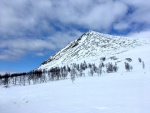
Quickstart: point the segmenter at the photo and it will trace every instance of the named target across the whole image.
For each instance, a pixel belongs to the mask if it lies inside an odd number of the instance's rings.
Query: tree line
[[[0,85],[4,85],[5,88],[9,87],[9,85],[24,85],[22,86],[28,85],[42,83],[50,81],[62,80],[67,79],[68,75],[74,84],[74,82],[76,77],[85,77],[85,75],[84,70],[89,69],[88,75],[90,76],[94,76],[94,74],[96,74],[101,77],[102,73],[110,73],[117,72],[119,68],[117,65],[117,63],[113,64],[114,63],[110,62],[104,64],[104,60],[105,62],[106,58],[101,58],[101,63],[97,66],[93,63],[86,63],[85,61],[82,63],[78,64],[74,63],[69,66],[57,67],[50,68],[49,70],[43,69],[44,70],[39,69],[28,72],[19,73],[15,73],[11,74],[7,73],[3,75],[0,75]],[[129,62],[125,62],[125,69],[128,71],[130,71],[134,68],[128,63],[132,61],[129,59],[128,58]],[[139,62],[142,63],[144,69],[145,65],[144,63],[139,57]]]

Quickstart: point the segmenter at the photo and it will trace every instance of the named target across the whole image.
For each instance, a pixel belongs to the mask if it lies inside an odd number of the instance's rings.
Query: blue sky
[[[37,67],[45,60],[50,56],[84,33],[90,30],[94,30],[99,32],[117,35],[129,36],[130,37],[149,38],[150,34],[150,1],[146,0],[66,0],[17,0],[0,0],[0,72],[18,72],[29,71]]]

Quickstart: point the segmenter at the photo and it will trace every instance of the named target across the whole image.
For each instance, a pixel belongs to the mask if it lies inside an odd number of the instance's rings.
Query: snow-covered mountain
[[[92,67],[88,66],[88,68],[84,69],[80,68],[78,72],[77,66],[73,68],[71,66],[71,71],[63,71],[66,70],[62,68],[59,74],[56,69],[56,71],[46,71],[42,74],[36,73],[27,73],[27,75],[20,76],[16,76],[6,77],[6,79],[0,79],[0,113],[44,113],[64,113],[128,113],[150,113],[150,74],[150,60],[149,56],[150,50],[150,46],[149,41],[143,41],[139,39],[133,39],[122,37],[103,34],[92,31],[89,31],[76,40],[72,42],[59,52],[52,56],[41,65],[38,69],[49,69],[55,66],[69,65],[72,63],[80,63],[84,61],[84,60],[89,63],[93,62]],[[117,63],[118,71],[114,72],[115,71],[110,72],[106,71],[109,63]],[[105,57],[107,59],[103,62],[105,66],[101,68],[97,66],[97,70],[93,71],[95,66],[93,65],[98,65],[102,62],[100,59]],[[125,61],[133,68],[130,70],[125,69]],[[7,82],[8,86],[16,86],[9,88],[3,88],[5,82]],[[72,76],[74,76],[74,82],[72,82]],[[52,81],[59,81],[60,82],[49,82]],[[101,75],[98,73],[101,71]],[[66,72],[67,76],[64,76]],[[75,74],[72,72],[76,72]],[[140,62],[139,57],[141,60]]]
[[[100,58],[105,57],[108,59],[109,59],[120,54],[125,53],[128,51],[133,50],[133,48],[135,48],[149,44],[149,42],[133,38],[130,38],[118,36],[114,36],[93,31],[89,31],[81,36],[77,39],[69,44],[64,48],[55,54],[50,57],[45,61],[44,61],[38,69],[49,69],[52,67],[65,65],[69,65],[72,63],[80,63],[84,61],[97,63],[98,62],[100,61]],[[126,56],[129,57],[133,57],[131,56]],[[119,58],[118,60],[120,60]]]

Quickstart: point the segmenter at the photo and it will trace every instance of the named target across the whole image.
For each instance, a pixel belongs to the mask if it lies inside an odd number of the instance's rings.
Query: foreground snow
[[[77,78],[73,84],[70,79],[58,81],[35,85],[25,86],[17,86],[5,89],[5,88],[0,87],[0,113],[150,113],[150,72],[144,70],[142,71],[136,71],[119,73],[105,74],[99,77],[98,76]]]

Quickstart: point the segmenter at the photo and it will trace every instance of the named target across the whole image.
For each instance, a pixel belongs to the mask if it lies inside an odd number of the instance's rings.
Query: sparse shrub
[[[101,61],[105,61],[106,59],[106,57],[101,57],[100,59]]]
[[[9,86],[9,80],[10,74],[6,73],[3,77],[3,84],[5,88],[8,88]]]
[[[125,68],[127,71],[131,71],[133,68],[129,63],[125,62]]]
[[[112,63],[108,63],[107,68],[107,73],[109,73],[113,72],[113,67]]]
[[[130,62],[133,60],[130,58],[126,58],[127,61]]]
[[[99,64],[99,67],[98,74],[100,74],[101,76],[102,72],[102,68],[104,67],[104,63],[103,62]]]
[[[68,72],[72,71],[71,70],[69,66],[66,68],[68,68]]]
[[[107,73],[109,73],[113,72],[113,67],[112,63],[108,63],[106,69]]]
[[[119,68],[115,62],[115,65],[113,67],[114,72],[117,72]]]
[[[142,68],[145,69],[145,65],[144,60],[143,62],[141,58],[138,58],[138,60],[141,64],[142,62]]]
[[[113,65],[112,63],[108,63],[106,67],[107,74],[108,73],[117,72],[118,70],[117,64]]]
[[[73,83],[74,83],[76,75],[77,75],[76,71],[73,67],[71,70],[71,79]]]
[[[94,72],[92,68],[90,68],[90,75],[93,76]]]
[[[80,77],[84,76],[85,78],[85,72],[84,74],[82,69],[79,70],[79,75]]]
[[[142,61],[141,58],[138,58],[138,60],[141,64]]]
[[[92,68],[92,66],[89,62],[88,67],[88,68]]]
[[[144,61],[142,61],[142,65],[143,69],[145,69],[145,65]]]
[[[119,59],[115,57],[117,56],[113,56],[109,58],[112,60],[116,60]]]

